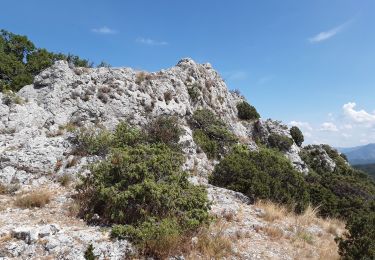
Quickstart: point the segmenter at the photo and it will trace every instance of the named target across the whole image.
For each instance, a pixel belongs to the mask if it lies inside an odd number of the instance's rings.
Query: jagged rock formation
[[[0,184],[19,184],[25,187],[55,187],[53,183],[59,175],[66,174],[76,175],[83,170],[84,166],[96,159],[91,157],[83,157],[73,164],[74,158],[69,154],[74,147],[70,140],[72,134],[66,128],[84,126],[114,128],[119,122],[124,120],[135,126],[144,127],[154,118],[160,115],[173,115],[178,116],[185,131],[180,141],[186,156],[185,170],[194,170],[198,174],[192,181],[205,183],[216,162],[208,159],[204,152],[198,152],[187,120],[198,108],[208,108],[223,119],[233,133],[238,136],[242,143],[246,144],[252,149],[256,149],[255,136],[260,134],[266,140],[269,134],[274,133],[290,137],[288,127],[271,120],[260,120],[258,130],[255,130],[254,122],[240,121],[237,116],[236,104],[244,99],[237,94],[230,92],[217,72],[208,64],[198,64],[190,59],[183,59],[174,67],[154,73],[147,73],[127,68],[80,68],[70,67],[66,61],[59,61],[36,77],[33,85],[24,86],[13,98],[0,93]],[[36,219],[28,223],[17,223],[13,218],[20,215],[20,221],[27,222],[27,210],[5,208],[1,221],[6,224],[0,227],[0,234],[7,234],[19,241],[10,242],[0,249],[0,256],[32,258],[38,255],[54,254],[62,259],[71,259],[82,253],[89,242],[95,243],[96,253],[103,257],[122,250],[125,255],[129,250],[127,242],[111,242],[107,234],[91,227],[80,227],[80,233],[69,232],[68,223],[52,224],[37,223]],[[305,174],[309,173],[307,167],[299,155],[300,148],[294,144],[285,154],[297,170]],[[60,210],[70,198],[67,192],[56,192],[55,205]],[[35,241],[43,238],[45,246],[36,245]],[[193,99],[189,93],[193,88],[196,93]],[[8,198],[4,198],[2,203],[12,203]],[[65,251],[75,252],[63,257]],[[92,238],[84,237],[91,232]]]
[[[235,134],[244,140],[255,149],[253,123],[238,121],[236,105],[243,98],[236,94],[229,92],[224,82],[210,64],[199,65],[190,59],[183,59],[175,67],[155,73],[145,73],[126,68],[115,69],[111,68],[99,68],[95,69],[79,68],[70,68],[67,62],[59,61],[36,77],[33,85],[26,86],[19,91],[18,96],[27,101],[22,104],[0,104],[0,130],[3,134],[0,138],[1,149],[0,162],[0,176],[4,182],[17,181],[24,183],[34,180],[39,182],[43,180],[42,176],[49,175],[59,159],[65,162],[70,158],[65,156],[68,152],[71,146],[68,140],[69,134],[58,135],[60,129],[67,125],[88,126],[103,126],[112,130],[120,120],[125,120],[133,125],[144,126],[157,115],[175,115],[180,117],[187,131],[182,140],[187,157],[186,168],[191,169],[194,165],[203,177],[212,170],[212,164],[203,153],[197,154],[191,131],[185,121],[197,108],[207,108],[212,110],[224,120]],[[298,155],[299,149],[295,144],[286,154],[299,171],[306,171],[306,167]],[[285,126],[267,121],[262,122],[271,132],[275,132],[291,137]],[[192,101],[187,90],[194,87],[198,93],[197,100]],[[268,131],[264,131],[264,136],[268,136]],[[0,97],[4,101],[3,93]]]

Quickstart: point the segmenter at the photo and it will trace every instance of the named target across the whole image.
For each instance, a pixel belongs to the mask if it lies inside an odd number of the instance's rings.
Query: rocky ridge
[[[68,129],[85,126],[112,129],[123,119],[134,126],[144,127],[154,118],[160,115],[173,115],[179,118],[185,131],[180,140],[186,157],[184,168],[189,171],[193,171],[197,174],[191,180],[198,183],[207,183],[207,176],[217,162],[208,159],[206,155],[198,149],[192,137],[192,131],[187,122],[187,118],[200,108],[208,108],[223,119],[233,133],[252,149],[256,149],[255,136],[260,134],[265,140],[273,133],[290,137],[288,127],[272,120],[259,120],[257,131],[254,126],[254,122],[240,121],[237,116],[237,103],[243,100],[242,96],[228,90],[223,80],[210,64],[198,64],[190,59],[182,59],[175,67],[157,72],[148,73],[127,68],[76,68],[63,61],[59,61],[35,77],[34,84],[23,87],[16,95],[0,94],[0,183],[4,185],[21,185],[21,192],[45,187],[56,192],[51,206],[40,211],[36,210],[12,209],[12,197],[0,195],[3,203],[0,231],[1,236],[10,238],[0,241],[0,257],[18,257],[29,259],[41,255],[52,255],[61,259],[73,259],[82,254],[88,243],[94,243],[97,254],[104,258],[111,252],[122,252],[109,257],[116,260],[132,251],[126,241],[113,241],[108,238],[108,232],[99,228],[88,227],[83,223],[66,223],[62,220],[55,220],[56,223],[45,222],[42,215],[53,214],[50,216],[64,215],[64,209],[70,200],[71,191],[61,188],[55,181],[65,173],[74,176],[85,170],[84,166],[98,158],[92,157],[76,158],[70,154],[74,146],[70,141],[73,135]],[[304,174],[308,174],[308,168],[299,155],[300,149],[294,142],[285,155],[297,170]],[[208,189],[218,212],[224,200],[215,198],[215,189]],[[230,191],[220,189],[222,196],[226,196],[229,201],[236,200]],[[197,98],[193,100],[188,93],[192,88],[197,94]],[[246,198],[237,203],[247,205]],[[74,227],[81,231],[73,232]],[[63,252],[74,252],[68,255]],[[283,259],[291,259],[287,255]]]

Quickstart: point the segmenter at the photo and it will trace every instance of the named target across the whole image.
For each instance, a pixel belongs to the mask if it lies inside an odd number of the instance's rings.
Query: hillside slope
[[[220,161],[216,158],[211,158],[196,144],[189,120],[196,111],[203,108],[211,111],[222,120],[247,151],[256,151],[275,142],[275,136],[281,136],[290,143],[279,151],[300,176],[308,176],[313,173],[306,163],[332,174],[339,168],[348,166],[337,157],[337,153],[323,146],[313,146],[302,149],[294,143],[287,126],[272,120],[239,120],[237,104],[245,99],[239,95],[229,91],[218,73],[208,64],[198,64],[190,59],[182,59],[175,67],[152,73],[137,71],[130,68],[82,68],[71,66],[65,61],[59,61],[35,77],[33,84],[24,87],[17,93],[0,93],[0,182],[3,189],[0,196],[2,202],[0,222],[0,256],[12,258],[35,258],[45,256],[62,259],[83,259],[84,250],[92,243],[100,259],[130,257],[135,250],[127,240],[110,239],[108,227],[90,226],[76,217],[74,199],[75,191],[73,185],[62,185],[65,175],[77,180],[78,173],[84,175],[88,173],[87,165],[104,158],[94,155],[74,155],[75,146],[74,140],[75,130],[86,128],[113,130],[119,122],[124,121],[143,130],[154,119],[161,115],[177,116],[184,131],[179,141],[185,158],[183,169],[189,172],[192,183],[205,185],[213,205],[210,212],[226,225],[218,227],[218,232],[233,244],[232,258],[237,259],[289,259],[302,258],[321,259],[325,257],[337,258],[337,248],[333,238],[343,232],[342,224],[333,225],[333,221],[318,219],[313,212],[303,221],[285,210],[280,210],[279,217],[268,219],[269,207],[252,204],[252,200],[240,193],[212,186],[208,182],[208,177]],[[30,192],[42,190],[48,192],[51,201],[46,207],[26,209],[17,206],[19,197]],[[198,254],[191,259],[206,258]]]

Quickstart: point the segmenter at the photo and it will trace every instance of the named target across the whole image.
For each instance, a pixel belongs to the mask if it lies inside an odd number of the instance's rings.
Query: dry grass
[[[74,132],[78,127],[76,123],[72,122],[69,122],[64,125],[60,125],[59,127],[59,130],[62,131],[66,130],[68,132]]]
[[[174,255],[178,252],[185,251],[188,244],[186,238],[176,233],[177,234],[170,234],[167,236],[162,236],[160,237],[156,240],[148,240],[145,246],[144,251],[144,255],[148,255],[150,253],[156,257],[156,259],[168,259],[168,257]]]
[[[332,240],[328,241],[326,241],[318,247],[318,252],[317,250],[318,258],[320,260],[339,260],[340,258],[339,253],[338,255],[337,244]]]
[[[341,220],[333,218],[326,218],[328,219],[321,220],[321,226],[330,234],[334,236],[340,236],[345,228],[345,222]]]
[[[310,204],[303,213],[299,215],[294,215],[294,217],[298,226],[308,226],[310,225],[319,223],[320,220],[317,215],[319,211],[319,207],[317,207],[313,208]]]
[[[235,213],[232,211],[225,209],[222,211],[222,215],[225,220],[229,222],[233,221],[235,217]]]
[[[256,201],[256,206],[264,211],[263,215],[261,217],[267,221],[269,222],[273,222],[280,219],[285,219],[289,214],[289,212],[284,206],[270,202],[271,201]]]
[[[45,190],[40,190],[42,191],[34,191],[24,195],[17,196],[14,202],[15,206],[22,208],[26,208],[43,207],[50,202],[51,198],[51,194],[50,192]]]
[[[69,186],[72,181],[72,179],[71,175],[67,174],[65,174],[61,175],[58,179],[58,181],[62,186],[66,187]]]
[[[224,233],[225,229],[227,228],[226,224],[220,221],[217,221],[208,228],[204,228],[200,231],[196,237],[195,242],[191,251],[187,259],[196,259],[198,255],[201,256],[201,259],[222,259],[227,257],[233,255],[232,243],[232,239]]]
[[[146,73],[144,72],[140,72],[136,74],[136,76],[135,83],[139,85],[140,84],[144,81],[146,77]]]
[[[261,228],[264,233],[272,239],[275,240],[281,239],[283,237],[284,233],[282,229],[278,227],[274,226],[266,226]]]
[[[66,168],[70,168],[76,166],[78,164],[79,160],[77,159],[78,158],[74,156],[71,160],[69,160],[66,166]]]
[[[60,159],[59,158],[56,162],[54,169],[55,172],[58,172],[62,166],[63,165],[63,161]]]
[[[9,233],[7,234],[6,234],[2,236],[0,236],[0,244],[10,241],[12,238],[11,234]]]
[[[7,184],[9,185],[1,184],[0,182],[0,194],[2,195],[11,194],[15,192],[20,189],[20,185],[18,184]]]

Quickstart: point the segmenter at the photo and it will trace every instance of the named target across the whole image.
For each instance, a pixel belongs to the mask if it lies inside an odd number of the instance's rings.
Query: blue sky
[[[98,63],[103,60],[115,66],[127,66],[153,71],[173,66],[183,57],[191,57],[198,62],[210,62],[221,74],[231,89],[239,89],[258,110],[264,118],[279,119],[286,123],[299,125],[304,132],[308,143],[328,143],[335,146],[348,146],[359,145],[375,141],[375,1],[371,0],[324,0],[298,1],[294,0],[236,1],[193,0],[187,1],[159,0],[123,1],[74,1],[19,0],[2,2],[0,27],[18,34],[26,34],[37,46],[58,52],[73,53]]]

